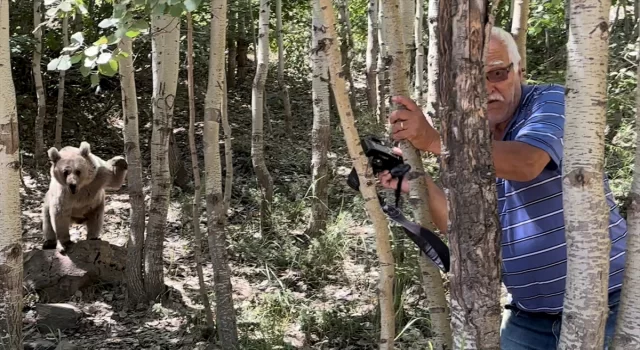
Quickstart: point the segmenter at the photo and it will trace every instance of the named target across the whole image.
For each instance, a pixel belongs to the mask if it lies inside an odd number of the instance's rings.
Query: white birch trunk
[[[354,115],[347,97],[348,96],[338,47],[331,44],[337,42],[335,19],[331,0],[319,0],[314,2],[314,6],[319,6],[322,12],[324,21],[327,27],[327,34],[331,40],[326,40],[323,47],[329,59],[329,69],[331,86],[334,92],[345,140],[350,156],[358,174],[360,183],[360,191],[364,199],[366,211],[373,222],[376,235],[376,251],[378,255],[381,270],[378,291],[378,295],[380,306],[380,321],[381,327],[379,343],[379,349],[386,350],[394,349],[395,327],[395,318],[393,300],[394,261],[390,244],[390,232],[387,219],[379,204],[374,179],[360,145],[360,139],[355,126]]]
[[[23,258],[20,192],[19,133],[15,91],[12,75],[11,67],[9,41],[9,0],[0,0],[0,348],[12,350],[23,349],[22,329],[23,285]]]
[[[59,82],[58,96],[57,105],[56,122],[55,137],[55,146],[58,150],[62,148],[62,128],[64,108],[65,79],[66,75],[66,70],[60,71]],[[69,13],[65,13],[63,20],[62,27],[63,43],[63,47],[69,46],[68,26],[69,28],[68,19]]]
[[[35,40],[32,65],[32,69],[34,78],[36,91],[38,111],[35,122],[34,136],[35,140],[34,145],[34,160],[37,169],[43,164],[46,159],[44,148],[44,138],[43,134],[44,128],[44,123],[46,116],[46,97],[41,70],[42,46],[42,38],[43,30],[40,26],[42,19],[42,0],[34,0],[34,28],[38,28],[34,33]]]
[[[415,8],[416,8],[414,23],[414,39],[416,51],[415,54],[415,73],[414,96],[413,98],[419,106],[425,106],[425,86],[423,77],[424,63],[424,51],[423,28],[423,19],[424,7],[422,2],[420,1]]]
[[[438,26],[438,16],[439,0],[429,0],[428,9],[428,27],[429,31],[428,50],[427,77],[427,88],[426,105],[423,109],[423,112],[429,120],[431,124],[435,126],[434,122],[437,118],[438,110],[438,95],[437,91],[439,75],[439,64],[438,43],[439,39]]]
[[[154,15],[151,19],[152,43],[152,58],[153,92],[152,98],[153,126],[151,146],[151,165],[152,189],[147,232],[145,243],[145,287],[149,300],[155,300],[164,292],[163,267],[163,247],[172,181],[169,166],[169,142],[173,129],[173,110],[177,85],[179,66],[179,55],[180,19],[169,15]]]
[[[376,0],[378,3],[378,29],[379,51],[377,59],[377,75],[378,97],[378,119],[381,124],[385,124],[387,120],[387,105],[386,101],[388,82],[388,74],[384,60],[387,54],[386,44],[385,29],[386,24],[383,17],[385,17],[383,7],[380,5],[382,0]]]
[[[399,11],[399,17],[400,21],[395,23],[400,26],[401,36],[404,43],[404,48],[405,52],[404,56],[405,62],[405,67],[407,67],[407,73],[412,69],[411,60],[415,43],[414,36],[414,17],[416,13],[416,0],[402,0],[398,1]],[[411,75],[409,75],[409,83],[411,83],[412,79]]]
[[[227,0],[211,0],[211,15],[218,19],[212,22],[210,30],[210,51],[207,92],[205,102],[204,131],[203,139],[204,143],[206,186],[206,198],[208,217],[208,240],[214,275],[214,285],[216,301],[216,324],[218,336],[222,349],[238,349],[237,323],[232,294],[231,274],[227,252],[226,231],[226,216],[222,190],[221,160],[220,158],[219,139],[224,80],[227,9]]]
[[[252,97],[252,111],[253,115],[252,128],[252,143],[251,152],[253,167],[257,177],[261,195],[261,232],[269,231],[271,227],[270,210],[273,197],[273,182],[265,163],[264,150],[264,105],[265,85],[267,76],[269,59],[269,21],[270,9],[268,0],[260,0],[259,31],[259,42],[257,48],[256,60],[257,64],[256,74],[253,82]]]
[[[223,86],[222,113],[222,126],[224,134],[225,154],[225,173],[224,202],[224,212],[227,213],[231,204],[231,200],[233,180],[233,154],[231,141],[232,139],[231,129],[228,116],[228,95],[227,91],[228,87],[228,82],[225,77]]]
[[[290,135],[292,131],[292,125],[291,106],[289,97],[288,88],[284,80],[284,62],[285,62],[283,41],[282,24],[282,16],[281,12],[282,4],[282,0],[276,0],[276,28],[278,47],[278,82],[280,93],[284,108],[284,117],[285,131]]]
[[[308,231],[309,236],[316,236],[326,229],[328,210],[328,172],[327,155],[330,145],[330,113],[329,76],[326,52],[320,48],[328,37],[326,32],[321,29],[326,27],[320,10],[314,5],[312,23],[312,48],[311,52],[312,84],[313,117],[312,138],[312,198],[311,218]]]
[[[617,350],[631,350],[640,349],[640,306],[637,301],[640,300],[640,147],[636,147],[634,173],[629,196],[632,202],[627,211],[627,248],[626,252],[624,278],[614,337],[610,348]],[[636,110],[636,131],[640,136],[640,109]],[[636,105],[640,108],[640,85],[636,90]],[[640,65],[637,71],[640,75]],[[639,138],[636,144],[640,143]]]
[[[132,39],[124,36],[118,45],[120,50],[130,55],[121,59],[119,65],[123,119],[124,123],[123,136],[125,147],[126,159],[128,163],[127,183],[130,205],[130,230],[127,245],[127,262],[125,271],[127,288],[127,303],[134,308],[139,303],[146,300],[143,275],[143,259],[146,207],[143,190],[142,165],[139,137],[139,129],[137,97],[133,59]]]
[[[609,211],[604,194],[603,173],[604,163],[604,140],[606,121],[606,81],[608,57],[608,30],[607,26],[610,4],[609,0],[572,0],[570,7],[570,27],[568,43],[568,57],[566,91],[563,172],[563,199],[566,234],[567,264],[566,287],[559,349],[603,349],[607,313],[610,242],[608,225]]]
[[[368,104],[369,109],[374,113],[378,113],[377,99],[378,101],[377,70],[377,58],[379,50],[378,29],[378,0],[368,0],[367,17],[368,17],[367,36],[366,63],[366,78],[367,82],[366,89]]]
[[[521,59],[520,69],[521,67],[526,72],[526,45],[529,11],[529,0],[513,0],[513,12],[511,32],[516,42]]]

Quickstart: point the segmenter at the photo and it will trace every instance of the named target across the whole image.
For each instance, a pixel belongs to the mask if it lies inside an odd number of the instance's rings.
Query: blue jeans
[[[556,349],[559,341],[562,319],[562,315],[543,314],[541,315],[517,309],[505,310],[503,318],[503,325],[501,331],[501,350],[545,350]],[[620,290],[609,293],[609,304],[615,304],[610,309],[605,328],[605,345],[604,350],[608,349],[608,345],[614,333],[620,297]]]

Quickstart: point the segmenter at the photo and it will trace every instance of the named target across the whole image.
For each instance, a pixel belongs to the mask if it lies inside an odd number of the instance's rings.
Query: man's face
[[[521,87],[520,87],[522,75],[519,65],[515,65],[510,61],[507,46],[498,38],[494,36],[490,39],[489,50],[487,54],[486,67],[487,76],[486,80],[486,84],[488,100],[487,112],[489,121],[491,126],[506,122],[512,117],[518,106],[521,93]]]

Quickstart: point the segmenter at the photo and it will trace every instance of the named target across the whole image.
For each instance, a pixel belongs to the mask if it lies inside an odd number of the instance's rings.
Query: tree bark
[[[568,39],[568,55],[565,100],[565,118],[563,171],[563,197],[567,258],[566,286],[559,349],[603,349],[605,326],[608,313],[607,301],[608,295],[609,258],[611,244],[609,234],[609,210],[604,193],[603,175],[604,169],[604,139],[606,123],[606,103],[607,99],[606,82],[608,58],[608,23],[610,4],[609,0],[572,0],[570,8],[570,27]]]
[[[228,52],[226,81],[234,81],[236,75],[237,57],[237,44],[238,13],[237,2],[239,0],[230,0],[228,5],[229,11],[228,10],[229,19],[228,23],[227,44]]]
[[[289,97],[288,88],[284,79],[284,60],[285,62],[284,52],[282,26],[282,0],[276,0],[276,30],[278,46],[278,84],[284,109],[284,118],[285,130],[288,135],[291,135],[292,131],[292,125],[291,106]]]
[[[385,350],[394,348],[395,328],[395,318],[393,302],[394,259],[391,251],[388,222],[380,206],[377,196],[375,185],[375,180],[368,165],[367,160],[360,145],[360,139],[355,126],[354,115],[347,97],[346,85],[339,51],[332,2],[328,0],[314,1],[314,6],[318,6],[317,11],[321,11],[327,32],[327,37],[318,48],[324,50],[329,60],[330,83],[335,95],[345,140],[350,156],[358,174],[360,185],[360,190],[365,202],[365,208],[374,225],[376,236],[376,251],[378,255],[381,270],[378,291],[381,327],[379,343],[379,348]]]
[[[309,225],[308,234],[312,237],[317,236],[326,229],[328,213],[328,185],[329,181],[328,174],[327,154],[330,147],[330,125],[329,76],[326,53],[321,47],[328,38],[323,28],[326,28],[321,12],[314,5],[312,24],[312,48],[311,52],[312,80],[312,95],[313,107],[312,148],[312,198],[311,219]]]
[[[152,41],[152,61],[153,83],[152,108],[153,114],[153,126],[151,147],[151,165],[152,185],[151,204],[149,212],[147,235],[145,243],[145,286],[148,300],[155,300],[164,292],[163,269],[163,247],[172,181],[169,166],[169,143],[173,128],[173,110],[178,78],[180,19],[169,15],[154,15],[151,19]]]
[[[514,5],[512,22],[511,33],[513,35],[516,42],[521,59],[520,69],[521,67],[526,72],[526,45],[529,11],[529,0],[514,0],[513,5]]]
[[[439,0],[429,0],[428,11],[428,27],[429,31],[428,50],[427,77],[427,89],[426,104],[422,110],[425,115],[435,127],[437,123],[433,123],[438,119],[439,102],[438,97],[437,85],[439,77],[439,55],[438,51],[439,31],[438,20]]]
[[[236,34],[237,38],[236,51],[237,49],[237,76],[235,80],[229,80],[228,83],[231,86],[238,86],[238,84],[244,80],[247,74],[248,64],[248,50],[250,42],[249,35],[247,28],[249,27],[247,21],[251,7],[249,0],[237,0],[240,10],[238,13],[238,25]]]
[[[58,96],[57,105],[56,120],[55,139],[55,146],[58,150],[62,148],[62,130],[63,122],[64,102],[65,84],[66,70],[60,71],[59,82]],[[68,19],[69,13],[65,13],[63,20],[62,27],[63,43],[63,47],[69,46],[68,28],[69,26]]]
[[[423,285],[428,300],[432,329],[434,333],[434,349],[451,349],[451,331],[448,319],[448,309],[444,292],[442,277],[438,268],[433,263],[425,263],[427,258],[422,254],[417,258],[422,261],[419,265],[421,270]],[[401,141],[400,146],[404,158],[411,167],[411,171],[404,176],[410,187],[409,202],[413,210],[413,216],[420,225],[433,231],[434,227],[428,207],[428,196],[425,171],[422,163],[421,152],[416,149],[407,141]],[[390,95],[395,97],[399,95],[409,97],[409,80],[406,73],[408,69],[406,57],[407,52],[399,25],[385,26],[385,35],[389,42],[387,56],[384,61],[391,63],[387,68],[390,76]],[[402,23],[401,14],[398,10],[398,0],[382,0],[382,6],[384,10],[386,23]],[[405,107],[392,104],[391,111],[404,108]],[[410,41],[413,41],[413,37],[409,37]]]
[[[222,105],[222,126],[224,134],[225,154],[225,182],[223,199],[224,201],[224,208],[225,216],[228,211],[231,204],[231,200],[233,180],[233,154],[231,141],[232,137],[231,132],[231,128],[229,124],[228,111],[228,93],[227,80],[224,78]]]
[[[237,323],[232,294],[231,274],[227,252],[226,231],[226,216],[222,190],[221,162],[219,144],[219,136],[224,79],[227,0],[211,0],[211,16],[217,16],[218,20],[211,23],[210,34],[210,51],[207,93],[205,103],[204,128],[204,144],[206,185],[206,199],[208,218],[208,240],[214,275],[214,285],[216,300],[216,324],[221,347],[225,349],[238,349]]]
[[[33,56],[32,69],[34,77],[36,91],[38,111],[35,122],[34,137],[34,161],[37,170],[42,165],[46,159],[44,148],[44,124],[46,116],[46,97],[41,70],[42,46],[42,38],[43,30],[40,26],[42,19],[42,0],[34,0],[34,29],[38,28],[34,33],[35,40]]]
[[[378,111],[377,101],[378,97],[377,80],[377,58],[379,50],[378,29],[378,22],[377,18],[378,14],[378,0],[369,0],[368,3],[367,13],[368,21],[367,34],[366,67],[366,80],[367,82],[366,91],[369,108],[373,114]]]
[[[417,74],[412,64],[412,58],[415,47],[414,32],[414,18],[416,11],[416,0],[403,0],[398,2],[399,17],[400,21],[396,25],[400,26],[401,36],[404,42],[404,49],[405,51],[404,58],[406,62],[407,71],[404,73],[408,75],[409,85],[413,80],[413,74]]]
[[[187,47],[188,45],[187,57],[188,65],[187,69],[188,81],[187,80],[189,103],[189,142],[194,180],[194,196],[192,210],[192,221],[195,243],[193,247],[195,258],[201,298],[203,303],[207,323],[207,327],[211,330],[215,329],[211,308],[208,296],[208,289],[205,283],[202,266],[203,262],[201,246],[202,246],[203,238],[200,229],[200,219],[201,185],[197,151],[195,140],[195,97],[194,88],[195,84],[193,74],[194,61],[192,13],[187,13]]]
[[[385,17],[383,7],[380,5],[382,0],[375,0],[378,1],[378,28],[379,52],[377,62],[377,75],[378,97],[378,120],[380,124],[385,124],[387,120],[387,106],[386,101],[388,82],[388,72],[384,60],[387,54],[386,45],[385,28],[386,24],[383,17]]]
[[[0,119],[0,344],[3,349],[16,350],[23,350],[22,318],[23,296],[23,250],[21,242],[22,234],[20,195],[19,133],[15,91],[11,67],[9,41],[9,10],[10,0],[0,0],[0,63]]]
[[[415,70],[414,99],[419,106],[424,106],[426,94],[423,76],[424,64],[424,51],[423,28],[423,19],[424,9],[423,4],[420,0],[416,7],[414,22],[414,44],[416,49],[415,56]]]
[[[486,2],[468,2],[460,0],[440,1],[438,17],[440,34],[439,49],[439,72],[438,88],[442,121],[442,180],[448,203],[449,213],[448,237],[451,254],[450,284],[453,339],[455,348],[499,349],[501,316],[500,299],[500,244],[501,228],[497,213],[496,177],[491,153],[492,137],[486,117],[486,92],[483,60],[485,45],[485,22],[488,17]]]
[[[251,152],[253,167],[257,177],[261,195],[261,232],[271,231],[271,206],[273,199],[273,181],[269,172],[266,166],[264,154],[264,99],[269,59],[269,21],[270,9],[268,0],[260,0],[259,33],[260,40],[258,46],[256,58],[257,64],[256,74],[253,82],[252,97],[252,111],[253,115],[252,128],[252,143]]]
[[[349,100],[353,109],[356,108],[355,91],[353,76],[351,70],[352,55],[350,50],[353,50],[353,45],[349,9],[349,0],[338,0],[337,3],[340,26],[340,50],[342,55],[342,59],[341,61],[344,67],[343,69],[346,79],[349,83]]]
[[[137,94],[133,61],[132,39],[124,36],[118,45],[120,50],[127,53],[127,57],[121,58],[119,66],[124,127],[123,132],[126,159],[128,163],[127,183],[130,205],[130,230],[127,245],[127,261],[126,268],[127,300],[130,306],[133,307],[146,300],[143,275],[143,260],[146,207],[143,190],[142,165],[139,137],[139,131]]]

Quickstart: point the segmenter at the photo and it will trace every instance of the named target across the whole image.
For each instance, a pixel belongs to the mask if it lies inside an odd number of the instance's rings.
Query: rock
[[[78,327],[78,322],[83,314],[81,310],[74,306],[69,304],[36,304],[36,310],[38,314],[36,324],[39,331],[44,334],[52,333],[57,334],[58,330],[62,331],[70,329],[74,329]]]
[[[28,342],[25,342],[23,346],[24,350],[52,350],[56,349],[56,344],[53,342],[43,339],[39,339],[37,340],[32,341]]]
[[[84,240],[76,243],[65,254],[61,254],[57,249],[43,250],[33,250],[25,254],[24,263],[24,282],[26,288],[33,289],[48,302],[63,302],[75,295],[83,295],[77,292],[89,285],[119,283],[124,279],[124,270],[126,262],[126,249],[101,240]]]

